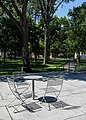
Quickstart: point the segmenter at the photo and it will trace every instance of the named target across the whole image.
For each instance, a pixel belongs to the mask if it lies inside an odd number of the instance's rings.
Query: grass
[[[81,71],[86,70],[86,60],[82,60],[81,62],[77,64],[77,70],[79,71],[83,70]]]
[[[63,69],[63,65],[66,64],[67,60],[63,60],[61,59],[59,60],[55,59],[51,59],[48,64],[44,65],[43,63],[43,59],[36,60],[38,61],[36,63],[35,61],[31,59],[30,61],[32,70],[34,72],[48,72],[57,71]],[[12,60],[8,59],[6,59],[5,66],[3,60],[4,59],[0,59],[0,75],[11,74],[13,73],[11,72],[15,72],[13,71],[18,70],[23,66],[22,61],[21,59]]]

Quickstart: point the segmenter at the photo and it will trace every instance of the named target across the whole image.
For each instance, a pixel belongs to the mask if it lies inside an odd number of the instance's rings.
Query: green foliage
[[[20,45],[21,47],[21,42],[20,38],[21,38],[19,33],[16,27],[15,25],[14,27],[12,20],[2,14],[2,16],[0,16],[1,20],[0,18],[0,29],[1,27],[0,32],[0,49],[3,50],[5,49],[5,51],[19,51],[21,49]]]
[[[81,6],[73,8],[73,10],[70,10],[68,14],[70,17],[70,32],[69,37],[72,44],[72,40],[74,43],[73,45],[75,46],[73,47],[75,51],[80,51],[84,52],[86,49],[86,45],[85,47],[86,41],[86,36],[85,38],[86,34],[86,2],[81,5]]]
[[[67,36],[68,32],[67,34],[69,23],[68,19],[66,17],[62,18],[59,18],[55,16],[51,22],[49,30],[49,36],[51,48],[51,51],[55,53],[55,55],[56,53],[58,57],[68,57],[67,54],[67,49],[66,42]]]

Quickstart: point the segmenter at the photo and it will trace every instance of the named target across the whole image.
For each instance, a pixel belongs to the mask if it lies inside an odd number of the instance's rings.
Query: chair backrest
[[[18,91],[18,87],[16,83],[19,81],[15,82],[16,79],[13,78],[13,75],[12,78],[7,78],[9,87],[14,96],[21,101],[23,101],[22,96],[21,92],[22,94],[24,90],[22,92]],[[19,83],[18,82],[18,84],[19,84]],[[21,89],[20,88],[20,90],[21,90]]]
[[[63,76],[59,76],[57,77],[52,77],[48,79],[47,84],[46,91],[44,92],[49,93],[55,92],[53,93],[57,92],[59,94],[57,95],[58,97],[62,89],[63,83]]]
[[[61,76],[57,76],[59,77],[53,77],[49,78],[47,82],[47,86],[58,86],[63,84],[63,77]]]
[[[14,78],[7,78],[9,87],[14,96],[18,99],[20,99],[20,97],[18,95],[16,87],[14,82]]]

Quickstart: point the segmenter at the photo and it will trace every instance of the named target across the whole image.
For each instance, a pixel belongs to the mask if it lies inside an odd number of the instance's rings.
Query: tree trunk
[[[35,48],[35,52],[34,50],[35,56],[35,61],[37,61],[37,43],[36,40],[34,44]]]
[[[6,53],[6,49],[4,45],[4,65],[5,65]]]
[[[11,48],[10,54],[10,58],[12,61],[12,50]]]
[[[49,41],[48,48],[48,61],[50,61],[50,39],[47,41]]]
[[[14,59],[16,59],[16,47],[14,45]]]
[[[21,4],[22,10],[20,11],[18,10],[15,0],[11,0],[10,2],[12,3],[13,7],[15,10],[17,14],[20,18],[21,20],[19,25],[19,23],[16,18],[16,16],[15,18],[11,12],[10,12],[9,8],[6,7],[4,3],[5,2],[3,2],[0,0],[0,5],[2,8],[13,21],[14,23],[17,27],[20,32],[22,39],[22,49],[23,63],[24,70],[27,72],[31,72],[30,61],[29,57],[28,44],[28,26],[26,17],[26,13],[28,0],[21,0]]]
[[[78,50],[77,57],[77,62],[80,63],[80,52]]]
[[[48,22],[46,26],[45,24],[45,37],[44,50],[44,64],[47,64],[48,62],[48,38],[49,40],[48,33]]]
[[[27,4],[24,0],[24,3],[22,7],[22,51],[23,59],[23,63],[24,71],[27,72],[31,72],[30,61],[29,56],[28,43],[28,26],[26,16],[26,8]]]

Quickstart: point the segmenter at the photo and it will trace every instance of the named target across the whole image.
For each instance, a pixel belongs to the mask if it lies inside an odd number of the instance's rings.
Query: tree
[[[16,49],[20,47],[18,46],[22,46],[17,44],[21,44],[19,41],[19,39],[20,37],[16,28],[17,27],[13,25],[11,19],[10,19],[4,15],[2,14],[0,17],[0,29],[1,27],[0,32],[0,47],[3,52],[4,50],[4,57],[3,55],[4,59],[4,65],[5,63],[6,51],[10,51],[11,54],[13,50],[14,52],[14,58],[16,58],[16,51],[19,49]],[[12,57],[12,54],[11,55]]]
[[[55,16],[51,22],[49,28],[49,39],[51,50],[53,53],[54,51],[56,58],[57,56],[60,57],[67,57],[67,49],[66,40],[68,36],[67,35],[68,32],[66,32],[70,29],[68,29],[69,25],[68,19],[65,17],[61,18],[63,17],[59,18],[56,16]]]
[[[37,61],[37,57],[39,53],[40,50],[38,49],[40,48],[39,45],[39,40],[41,31],[39,27],[40,26],[38,26],[33,22],[34,23],[30,25],[29,23],[29,32],[28,30],[29,34],[30,48],[31,53],[34,53],[34,57],[35,59],[33,60]]]
[[[11,1],[5,0],[0,0],[0,4],[1,8],[5,11],[8,16],[9,17],[11,18],[14,24],[14,26],[15,24],[17,28],[19,31],[20,36],[21,34],[22,45],[22,49],[23,63],[23,67],[24,67],[26,72],[27,72],[31,71],[30,62],[29,56],[28,45],[28,22],[26,14],[27,10],[28,0],[20,0],[22,1],[14,0],[9,0]]]
[[[72,16],[70,18],[71,32],[72,33],[70,38],[72,38],[71,41],[74,41],[75,45],[75,49],[74,47],[75,52],[77,52],[78,56],[78,62],[80,62],[80,52],[85,52],[86,50],[86,45],[85,47],[86,41],[86,36],[85,38],[86,34],[86,2],[84,3],[80,6],[75,8],[72,9],[74,10],[70,10],[68,14],[70,16]]]
[[[56,0],[35,0],[34,4],[35,2],[36,6],[38,4],[39,11],[41,11],[41,15],[44,20],[45,26],[44,25],[45,31],[45,38],[44,53],[44,64],[48,63],[49,55],[49,47],[50,49],[49,42],[49,25],[52,19],[54,14],[58,8],[62,3],[66,2],[66,3],[70,1],[75,1],[73,0],[58,0],[60,1]]]

